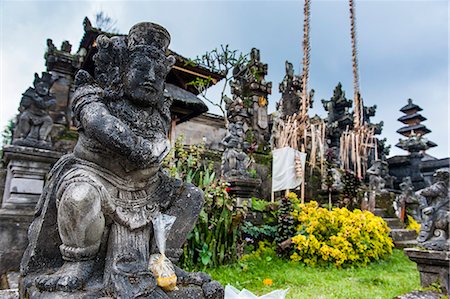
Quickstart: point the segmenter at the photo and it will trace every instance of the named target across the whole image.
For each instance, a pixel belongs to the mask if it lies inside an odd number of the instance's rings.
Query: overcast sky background
[[[1,131],[17,112],[22,93],[32,84],[34,73],[45,71],[44,55],[46,48],[46,39],[50,37],[58,48],[63,40],[68,40],[73,46],[73,51],[77,51],[83,32],[82,21],[86,15],[94,22],[96,12],[103,11],[116,21],[120,33],[127,33],[130,27],[139,21],[150,21],[158,23],[167,28],[173,38],[170,48],[183,56],[193,58],[223,44],[229,44],[231,48],[248,53],[253,46],[261,50],[261,60],[269,65],[267,80],[273,82],[273,92],[269,99],[269,112],[273,112],[280,97],[278,86],[285,74],[285,60],[292,62],[296,73],[300,73],[302,53],[301,47],[303,16],[303,1],[99,1],[10,1],[0,0],[0,38],[1,44],[0,75],[0,125]],[[395,132],[403,125],[396,120],[402,115],[399,110],[410,98],[424,109],[422,113],[428,120],[423,123],[433,132],[426,136],[439,146],[429,150],[429,154],[442,158],[449,156],[449,127],[448,72],[449,46],[448,33],[449,5],[447,1],[386,1],[356,0],[357,29],[359,53],[360,87],[365,105],[378,105],[377,114],[373,122],[384,121],[383,137],[388,137],[388,143],[392,144],[391,155],[407,153],[394,146],[402,136]],[[315,89],[315,101],[311,116],[315,113],[326,116],[320,100],[330,98],[337,83],[341,81],[349,99],[353,97],[350,32],[348,1],[313,1],[311,5],[311,58],[309,87]]]

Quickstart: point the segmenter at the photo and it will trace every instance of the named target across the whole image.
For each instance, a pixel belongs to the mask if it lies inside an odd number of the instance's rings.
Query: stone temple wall
[[[187,145],[196,145],[205,142],[206,148],[215,151],[223,151],[223,145],[221,145],[221,140],[225,137],[226,133],[224,118],[215,114],[205,113],[201,115],[181,124],[177,125],[175,129],[175,139],[181,135],[183,135],[184,143]]]

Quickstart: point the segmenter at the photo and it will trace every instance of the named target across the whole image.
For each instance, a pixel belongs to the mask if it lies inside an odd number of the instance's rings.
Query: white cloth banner
[[[289,147],[283,147],[285,148],[276,149],[272,151],[273,158],[272,175],[272,192],[280,191],[290,189],[294,189],[298,187],[302,182],[303,177],[298,177],[296,172],[295,161],[296,157],[300,158],[301,163],[303,171],[305,169],[306,153],[302,153],[299,151]]]
[[[271,292],[271,293],[261,296],[260,297],[255,295],[249,291],[245,289],[241,291],[228,284],[225,288],[225,294],[224,298],[227,299],[285,299],[287,293],[289,289],[283,290],[276,290]]]

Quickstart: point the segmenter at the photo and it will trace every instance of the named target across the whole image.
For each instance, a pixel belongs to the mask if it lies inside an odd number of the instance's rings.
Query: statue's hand
[[[171,147],[170,145],[170,141],[168,139],[164,138],[165,139],[160,140],[152,145],[153,146],[152,151],[152,155],[155,159],[155,162],[159,164],[166,156],[169,152]]]
[[[130,156],[130,160],[139,165],[140,168],[145,168],[153,164],[159,164],[164,158],[170,150],[170,144],[169,140],[165,139],[160,140],[152,142],[148,140],[138,136],[138,143],[136,148],[132,152]]]

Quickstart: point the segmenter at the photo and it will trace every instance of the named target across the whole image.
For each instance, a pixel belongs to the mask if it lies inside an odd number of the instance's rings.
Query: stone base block
[[[4,290],[0,290],[0,299],[19,299],[19,294],[18,289],[8,289]]]
[[[172,291],[167,293],[158,288],[152,294],[144,294],[138,298],[155,299],[224,299],[224,289],[216,282],[210,282],[212,283],[206,284],[202,287],[194,285],[180,286],[178,290]],[[36,299],[59,299],[63,298],[68,299],[93,299],[97,298],[110,299],[114,299],[102,291],[100,282],[96,281],[95,283],[91,284],[83,290],[68,292],[58,291],[50,292],[42,291],[42,292],[33,286],[27,290],[25,298]],[[0,299],[4,299],[1,296]],[[220,288],[217,287],[218,284]]]
[[[412,292],[395,297],[394,299],[440,299],[442,298],[442,294],[432,291],[412,291]]]
[[[48,150],[12,145],[4,147],[4,158],[7,165],[7,170],[2,205],[2,209],[24,209],[33,210],[43,190],[45,178],[51,167],[61,156],[61,153]]]
[[[244,199],[248,199],[256,195],[257,190],[261,184],[261,180],[260,179],[248,178],[236,177],[226,178],[227,183],[229,183],[229,187],[230,189],[228,193],[237,197],[237,198]]]
[[[28,244],[28,228],[33,218],[33,213],[25,214],[21,211],[19,212],[14,210],[0,209],[0,275],[12,271],[18,271],[19,269],[22,256]]]
[[[405,254],[413,261],[417,263],[417,266],[420,273],[421,287],[428,287],[437,282],[440,286],[442,292],[450,296],[449,286],[450,284],[450,251],[438,251],[426,250],[414,248],[408,248],[404,250]]]

